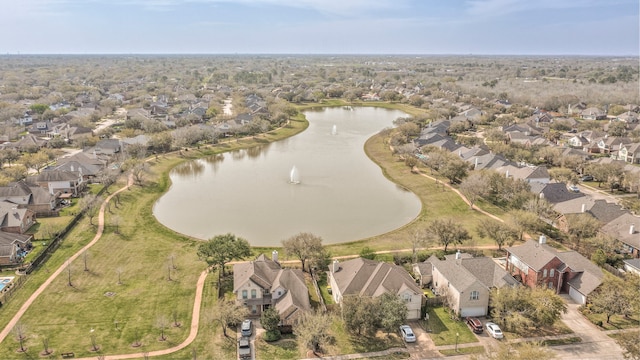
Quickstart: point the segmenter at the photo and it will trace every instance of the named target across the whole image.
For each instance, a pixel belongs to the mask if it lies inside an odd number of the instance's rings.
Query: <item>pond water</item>
[[[265,145],[183,163],[170,172],[172,186],[155,204],[153,213],[160,222],[175,231],[201,239],[208,239],[218,234],[232,233],[249,241],[252,246],[280,246],[282,240],[301,232],[309,232],[322,237],[325,244],[354,241],[391,231],[413,220],[420,212],[421,204],[417,196],[386,179],[380,168],[367,157],[363,149],[366,140],[381,130],[392,126],[393,120],[406,114],[400,111],[369,107],[324,109],[304,112],[310,124],[308,129],[293,137]]]

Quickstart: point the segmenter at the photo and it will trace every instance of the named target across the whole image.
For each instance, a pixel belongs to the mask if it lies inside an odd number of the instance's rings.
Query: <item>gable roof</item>
[[[637,234],[640,229],[640,218],[633,216],[630,212],[625,212],[624,214],[604,225],[601,229],[602,232],[613,237],[622,242],[636,249],[640,249],[640,236]],[[631,234],[631,226],[633,226],[634,231]]]
[[[490,257],[472,257],[470,254],[460,253],[460,259],[456,259],[454,255],[445,256],[445,260],[439,260],[436,256],[432,256],[426,261],[431,263],[450,284],[460,292],[464,291],[470,286],[478,282],[488,289],[495,287],[498,288],[506,286],[515,286],[520,283],[496,263]]]
[[[233,268],[234,274],[234,294],[238,291],[240,287],[250,281],[261,287],[263,289],[272,292],[279,288],[283,288],[285,292],[281,297],[277,299],[274,305],[280,316],[284,319],[289,318],[300,311],[305,311],[311,309],[307,288],[302,271],[299,269],[282,269],[279,263],[267,258],[263,253],[255,259],[257,260],[235,264]]]
[[[356,258],[339,264],[339,270],[331,273],[340,291],[343,296],[354,294],[365,296],[375,297],[387,292],[398,295],[403,291],[409,290],[415,294],[422,294],[422,292],[408,272],[403,268],[399,266],[384,262],[360,258]]]
[[[583,294],[587,295],[601,284],[604,275],[601,269],[586,258],[574,251],[560,252],[546,244],[541,244],[533,240],[529,240],[523,244],[518,246],[505,248],[507,252],[516,256],[533,270],[538,271],[556,257],[564,264],[559,267],[564,269],[569,268],[572,273],[580,273],[570,280],[568,284]]]
[[[533,184],[531,189],[533,193],[543,194],[543,198],[549,202],[553,204],[561,203],[579,198],[586,198],[586,196],[582,193],[569,192],[565,183],[548,183],[543,186],[541,190],[538,190],[539,185],[536,185],[535,190]]]

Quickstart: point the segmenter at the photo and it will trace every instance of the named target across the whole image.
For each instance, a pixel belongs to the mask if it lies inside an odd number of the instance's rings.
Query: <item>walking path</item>
[[[68,264],[75,260],[83,253],[94,245],[102,236],[104,229],[104,215],[107,203],[117,194],[129,188],[133,183],[133,178],[129,177],[126,185],[106,198],[100,208],[98,216],[98,229],[92,241],[73,255],[54,272],[49,277],[26,301],[5,327],[0,333],[0,344],[12,330],[12,329],[35,300],[55,279],[55,278],[67,268]]]

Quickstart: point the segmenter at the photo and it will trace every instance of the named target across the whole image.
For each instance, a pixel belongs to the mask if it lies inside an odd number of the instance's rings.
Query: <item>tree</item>
[[[378,297],[378,309],[380,316],[379,326],[389,334],[397,329],[402,324],[406,321],[407,315],[407,306],[404,300],[398,296],[391,293],[385,293]]]
[[[225,264],[234,260],[240,260],[251,255],[251,249],[248,241],[229,233],[223,235],[218,235],[209,240],[198,247],[198,256],[209,264],[218,267],[224,277],[225,274]]]
[[[412,263],[417,263],[417,254],[418,248],[423,247],[427,244],[430,239],[429,233],[424,227],[419,227],[415,229],[411,238],[412,252]]]
[[[441,219],[436,219],[431,222],[428,227],[428,231],[431,236],[435,237],[440,244],[444,246],[444,251],[447,252],[447,247],[451,244],[463,244],[461,243],[471,238],[467,230],[463,228],[460,224],[450,219],[445,220]]]
[[[281,320],[277,310],[274,308],[269,308],[262,312],[260,322],[262,326],[266,331],[265,339],[269,339],[269,341],[274,341],[280,338],[279,324]]]
[[[565,304],[560,296],[550,289],[542,288],[514,287],[505,287],[498,289],[491,289],[490,298],[491,315],[495,322],[508,331],[523,333],[530,327],[550,326],[557,321],[562,313],[566,313],[567,309]]]
[[[101,198],[93,194],[87,194],[80,199],[80,203],[79,207],[90,220],[90,224],[93,225],[92,220],[96,216],[101,204]]]
[[[467,175],[468,163],[461,159],[456,156],[451,156],[444,165],[440,168],[439,173],[447,178],[451,184],[457,183],[458,182]]]
[[[155,151],[160,152],[166,152],[170,150],[172,145],[173,139],[170,132],[159,132],[161,133],[156,133],[152,135],[148,145]]]
[[[302,266],[302,270],[306,271],[305,263],[309,260],[318,259],[323,257],[324,251],[322,244],[322,238],[310,233],[302,232],[282,241],[283,249],[288,254],[297,257],[300,261]]]
[[[525,232],[529,232],[534,231],[538,228],[539,220],[538,216],[534,213],[528,211],[522,210],[514,210],[509,213],[508,222],[518,233],[519,240],[522,240]]]
[[[156,324],[157,328],[160,329],[160,336],[159,341],[164,341],[167,339],[165,335],[165,330],[168,326],[169,322],[166,316],[162,315],[157,317]]]
[[[460,190],[465,196],[469,201],[470,208],[473,208],[474,203],[478,200],[488,195],[489,189],[489,184],[487,178],[483,172],[475,172],[469,176],[462,181],[460,185]]]
[[[570,216],[567,216],[567,226],[569,235],[571,240],[575,243],[577,247],[580,247],[580,242],[582,239],[594,237],[598,232],[602,225],[598,220],[589,214],[585,213],[581,213]]]
[[[314,353],[320,351],[326,345],[333,343],[335,339],[329,332],[333,319],[328,314],[317,312],[305,312],[294,326],[294,333],[298,339],[300,345],[306,350],[312,350]]]
[[[636,330],[632,331],[624,332],[618,334],[616,337],[616,342],[620,345],[623,350],[623,355],[625,359],[632,360],[640,360],[640,332]]]
[[[35,153],[27,153],[22,156],[21,161],[24,166],[28,168],[31,168],[37,171],[37,173],[48,164],[49,160],[49,156],[44,151],[39,151]]]
[[[19,352],[26,352],[27,349],[24,346],[24,342],[27,338],[26,333],[26,327],[23,323],[17,322],[14,326],[12,330],[15,336],[19,343],[20,347]]]
[[[511,227],[509,225],[499,221],[493,220],[488,220],[479,224],[477,231],[480,236],[484,238],[489,238],[494,240],[499,247],[498,251],[501,250],[503,245],[507,244],[511,245],[518,237],[518,233]]]
[[[140,159],[133,158],[129,158],[123,163],[122,168],[123,171],[130,171],[133,177],[135,182],[140,186],[142,186],[144,181],[144,176],[147,171],[147,164],[144,160]]]
[[[342,313],[342,317],[348,330],[359,335],[365,334],[370,335],[374,333],[378,325],[380,313],[376,299],[366,296],[361,296],[358,294],[353,295],[348,295],[343,297],[341,305]]]
[[[617,278],[607,276],[595,292],[590,295],[591,311],[597,313],[604,314],[606,317],[606,322],[610,323],[610,317],[617,314],[623,315],[629,309],[629,304],[625,295],[625,289],[623,281]]]

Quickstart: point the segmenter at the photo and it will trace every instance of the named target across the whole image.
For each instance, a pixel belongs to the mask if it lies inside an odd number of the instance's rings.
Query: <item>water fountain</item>
[[[300,177],[299,172],[296,166],[293,166],[290,172],[290,183],[293,184],[299,184],[300,182]]]
[[[334,124],[331,131],[331,135],[336,135],[337,133],[337,126]]]

